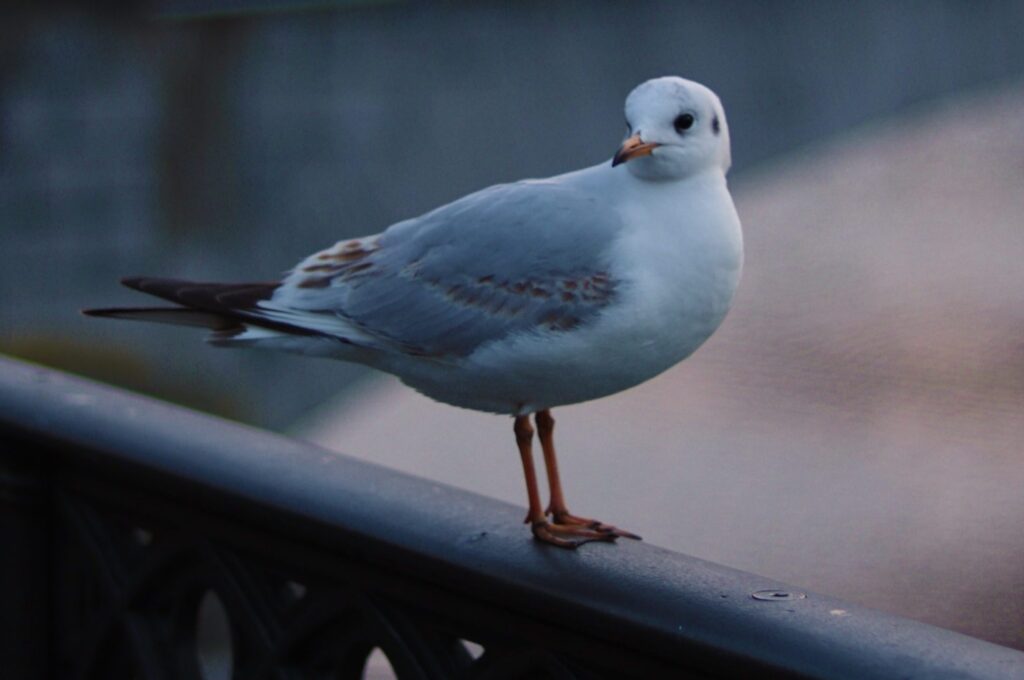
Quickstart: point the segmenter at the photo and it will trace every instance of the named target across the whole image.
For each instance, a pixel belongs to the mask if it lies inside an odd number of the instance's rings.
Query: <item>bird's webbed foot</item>
[[[623,537],[638,540],[643,540],[640,536],[636,534],[612,525],[606,524],[598,520],[572,515],[567,509],[557,510],[549,508],[546,514],[552,515],[552,522],[554,526],[571,527],[581,527],[586,529],[615,537]]]
[[[532,534],[536,540],[563,548],[574,549],[588,542],[614,542],[618,535],[611,532],[598,530],[587,526],[567,524],[560,524],[549,522],[545,518],[531,523]]]

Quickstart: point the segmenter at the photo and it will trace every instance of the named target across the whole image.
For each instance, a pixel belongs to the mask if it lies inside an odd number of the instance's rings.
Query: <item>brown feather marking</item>
[[[453,292],[449,292],[448,296],[451,301],[455,302],[460,303],[464,301],[466,297],[466,293],[457,287],[457,289]]]
[[[340,247],[336,246],[330,250],[318,255],[316,259],[323,260],[334,260],[340,262],[350,262],[357,261],[366,257],[380,248],[377,239],[365,244],[361,239],[355,239],[342,243]]]
[[[562,331],[570,330],[579,325],[580,321],[577,317],[570,315],[562,315],[557,311],[553,311],[544,316],[541,323],[551,330]]]
[[[323,260],[332,260],[344,263],[357,261],[364,258],[373,253],[376,249],[369,250],[367,249],[358,249],[338,252],[334,251],[322,254],[317,258]]]
[[[580,320],[576,316],[569,316],[561,317],[557,322],[552,325],[553,330],[567,331],[575,328],[580,324]]]
[[[297,284],[297,288],[310,289],[320,289],[329,287],[331,281],[331,277],[312,277],[303,280]]]

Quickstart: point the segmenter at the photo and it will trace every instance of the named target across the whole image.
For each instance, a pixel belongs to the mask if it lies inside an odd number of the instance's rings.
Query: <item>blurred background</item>
[[[727,110],[735,155],[731,183],[747,238],[747,266],[737,304],[721,330],[693,358],[646,385],[608,399],[555,411],[566,491],[573,510],[635,530],[653,543],[1024,649],[1024,202],[1024,2],[722,2],[312,3],[193,2],[20,5],[0,13],[0,351],[318,442],[337,450],[524,505],[525,498],[509,420],[432,404],[390,379],[347,364],[282,355],[213,350],[189,330],[82,318],[80,307],[148,304],[116,283],[124,275],[145,274],[216,280],[271,280],[309,253],[346,237],[371,233],[491,183],[555,174],[610,159],[623,133],[622,101],[633,86],[650,77],[678,73],[717,90]]]

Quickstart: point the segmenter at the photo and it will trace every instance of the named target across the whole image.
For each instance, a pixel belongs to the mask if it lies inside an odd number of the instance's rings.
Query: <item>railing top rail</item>
[[[1024,677],[1024,653],[810,592],[803,599],[754,599],[755,591],[798,592],[785,584],[642,543],[592,544],[573,552],[534,543],[520,525],[523,509],[337,454],[298,441],[176,407],[15,360],[0,358],[0,437],[39,442],[65,458],[82,459],[99,469],[135,470],[162,485],[203,489],[187,499],[190,506],[231,515],[329,550],[356,551],[362,559],[506,611],[514,611],[667,661],[704,657],[699,665],[712,674],[738,666],[792,676],[877,678],[902,677]]]

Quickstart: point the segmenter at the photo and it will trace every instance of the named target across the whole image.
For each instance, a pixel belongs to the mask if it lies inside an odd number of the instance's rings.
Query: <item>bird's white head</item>
[[[673,76],[667,76],[646,81],[634,89],[625,101],[626,139],[612,161],[613,167],[628,162],[626,168],[636,177],[655,181],[678,180],[709,169],[720,168],[723,173],[727,171],[731,163],[729,130],[721,102],[715,93],[700,83]]]

